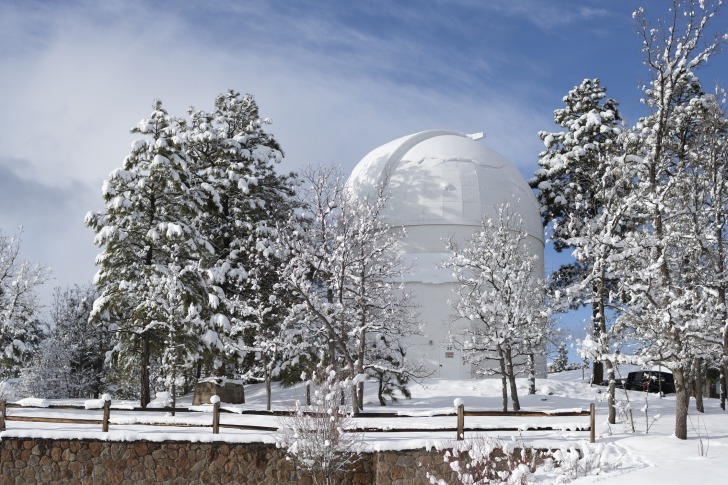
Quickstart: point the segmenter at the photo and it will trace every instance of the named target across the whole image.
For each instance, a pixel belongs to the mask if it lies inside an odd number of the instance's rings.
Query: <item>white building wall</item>
[[[496,206],[509,202],[522,217],[531,252],[541,258],[535,273],[543,277],[543,234],[538,205],[528,185],[513,164],[500,155],[462,134],[435,130],[406,136],[376,148],[357,165],[347,183],[348,188],[360,196],[373,195],[378,184],[385,184],[390,197],[384,217],[392,225],[405,227],[407,234],[398,247],[411,270],[403,280],[407,290],[413,293],[424,329],[424,335],[408,339],[407,360],[422,362],[434,377],[462,379],[476,377],[458,349],[458,329],[467,322],[453,322],[453,310],[448,301],[457,298],[455,281],[450,270],[437,267],[448,255],[445,245],[445,238],[453,237],[462,245],[485,217],[494,217]],[[537,355],[537,373],[541,378],[546,376],[546,355],[542,352]]]

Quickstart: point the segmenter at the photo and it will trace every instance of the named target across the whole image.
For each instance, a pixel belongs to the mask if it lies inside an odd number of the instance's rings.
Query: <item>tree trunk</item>
[[[508,376],[510,386],[511,398],[513,406],[513,411],[520,411],[520,405],[518,396],[516,380],[511,349],[510,348],[505,351]]]
[[[357,366],[354,370],[355,374],[353,377],[358,380],[360,375],[364,374],[364,366],[366,351],[366,339],[367,335],[366,330],[368,312],[362,311],[360,315],[359,322],[360,326],[358,347],[357,350]],[[369,280],[366,269],[368,265],[362,265],[359,276],[360,280],[359,287],[359,297],[363,299],[368,296],[365,282]],[[358,394],[357,405],[360,411],[364,409],[364,381],[358,382]],[[364,247],[360,247],[360,256],[364,259]]]
[[[726,411],[726,401],[728,398],[728,324],[724,323],[723,336],[723,361],[720,367],[720,405],[722,410]],[[725,298],[725,290],[719,292],[719,302],[721,295],[724,302]],[[725,310],[723,313],[725,323]]]
[[[726,377],[726,371],[728,370],[726,365],[721,365],[720,370],[720,378],[719,376],[720,384],[720,406],[723,411],[727,410],[726,409],[726,400],[728,392],[728,385]]]
[[[703,391],[704,381],[703,377],[704,373],[703,364],[703,359],[701,358],[694,359],[693,379],[695,392],[695,402],[696,410],[701,413],[704,413]]]
[[[357,401],[359,410],[363,410],[364,408],[364,396],[363,398],[364,390],[364,383],[360,381],[357,385]]]
[[[690,397],[693,395],[693,391],[692,384],[693,386],[692,375],[692,360],[691,363],[681,368],[682,372],[684,385],[685,389],[684,398],[685,407],[689,408]]]
[[[329,363],[334,370],[338,370],[336,359],[336,344],[334,336],[333,331],[329,331],[328,342],[328,353]]]
[[[171,415],[175,417],[176,399],[176,379],[177,381],[176,372],[177,367],[176,364],[176,358],[175,361],[175,365],[173,365],[172,372],[171,394],[172,400],[171,406],[172,408]]]
[[[364,360],[366,351],[366,347],[365,343],[366,339],[366,330],[362,328],[359,335],[359,343],[357,351],[358,356],[356,369],[354,371],[355,375],[353,377],[358,380],[359,375],[364,374]],[[360,411],[364,409],[364,381],[357,383],[357,405]]]
[[[353,416],[358,416],[360,411],[360,410],[357,403],[358,403],[358,388],[357,384],[353,384],[349,387],[351,387],[351,392],[352,406]]]
[[[144,331],[141,335],[141,348],[140,371],[140,383],[141,387],[140,392],[140,404],[142,408],[146,408],[148,404],[151,400],[150,395],[150,348],[149,333]]]
[[[386,402],[383,396],[384,386],[384,374],[382,373],[377,373],[379,374],[378,385],[378,398],[381,406],[386,406]]]
[[[269,411],[271,410],[271,373],[266,359],[265,370],[265,378],[266,400],[266,410]]]
[[[608,421],[611,425],[616,423],[615,391],[616,391],[614,370],[614,366],[611,360],[605,358],[604,363],[607,371],[608,383]]]
[[[499,361],[501,378],[502,390],[502,404],[503,412],[508,412],[508,391],[506,369],[505,363],[503,353],[499,348],[499,355],[500,353]]]
[[[676,438],[685,440],[687,437],[687,423],[688,409],[686,397],[689,399],[689,394],[687,391],[687,384],[686,386],[684,371],[682,367],[678,367],[673,370],[674,383],[676,388],[676,409],[675,432]]]
[[[597,299],[598,290],[597,291],[596,283],[593,288],[592,311],[592,317],[594,340],[598,345],[601,343],[601,327],[599,319],[600,311],[599,312],[600,306]],[[593,366],[591,383],[594,384],[601,385],[604,379],[604,375],[603,366],[600,358],[593,358]]]
[[[528,379],[529,383],[529,387],[528,394],[531,395],[535,395],[536,393],[535,365],[535,361],[534,354],[532,353],[528,355],[528,361],[529,375]]]

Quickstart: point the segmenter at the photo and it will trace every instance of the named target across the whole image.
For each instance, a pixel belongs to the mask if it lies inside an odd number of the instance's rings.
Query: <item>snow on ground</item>
[[[606,388],[589,386],[580,370],[556,374],[537,382],[537,395],[526,395],[526,380],[519,381],[522,410],[551,411],[587,409],[595,402],[597,411],[597,443],[606,446],[604,456],[619,466],[605,474],[579,478],[575,483],[628,484],[721,484],[728,483],[728,417],[721,409],[717,399],[705,399],[705,414],[697,413],[691,401],[688,441],[678,440],[673,436],[675,397],[618,390],[617,400],[623,404],[629,399],[633,415],[634,433],[623,415],[617,425],[609,426],[606,421]],[[180,413],[173,417],[163,412],[132,412],[123,410],[134,406],[134,402],[112,401],[110,432],[102,434],[99,424],[54,424],[10,421],[0,437],[23,436],[43,438],[89,438],[119,441],[148,440],[226,441],[275,443],[275,432],[222,429],[218,436],[211,433],[211,405],[202,407],[206,412]],[[379,407],[374,383],[366,386],[365,410],[395,412],[409,417],[357,420],[359,426],[426,428],[455,427],[455,416],[431,417],[432,414],[454,411],[454,400],[461,399],[467,410],[497,410],[501,408],[500,381],[496,379],[452,381],[429,379],[411,386],[412,398],[384,408]],[[520,427],[527,425],[552,426],[560,431],[516,432],[506,431],[487,433],[504,441],[522,441],[528,445],[553,448],[578,444],[588,440],[588,432],[573,430],[580,426],[588,426],[588,418],[579,417],[519,418],[465,418],[466,426]],[[410,431],[394,433],[364,433],[363,438],[366,448],[378,450],[447,446],[455,436],[453,431],[433,432]],[[279,424],[275,417],[239,414],[243,409],[265,409],[265,391],[263,385],[248,385],[246,389],[246,405],[222,405],[234,413],[221,415],[221,422],[275,427]],[[26,407],[9,409],[7,414],[101,419],[101,409],[71,410]],[[273,409],[291,409],[297,400],[303,401],[304,391],[302,385],[287,389],[273,387]],[[51,400],[42,404],[84,404],[83,400]],[[190,406],[192,395],[178,399],[178,407]],[[143,426],[150,422],[162,423],[166,426]],[[165,395],[156,402],[162,406],[166,400]],[[38,405],[36,401],[28,400],[26,406]]]

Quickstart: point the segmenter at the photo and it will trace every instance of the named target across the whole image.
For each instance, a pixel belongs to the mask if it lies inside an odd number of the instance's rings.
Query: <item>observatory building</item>
[[[454,312],[449,302],[457,298],[456,283],[451,270],[437,267],[449,255],[444,240],[451,237],[462,243],[471,235],[485,217],[496,217],[495,207],[508,201],[522,217],[529,250],[539,258],[538,277],[543,275],[544,238],[538,203],[523,177],[511,162],[478,141],[483,135],[466,135],[447,131],[431,130],[402,137],[373,150],[358,163],[347,182],[349,189],[362,196],[373,194],[377,185],[384,184],[389,196],[383,217],[390,225],[406,227],[406,235],[398,245],[406,264],[412,267],[403,280],[407,290],[413,293],[425,334],[410,339],[407,343],[407,360],[422,361],[433,377],[460,379],[476,377],[454,343],[458,326],[466,324],[462,321],[452,324]],[[535,358],[537,375],[546,373],[545,352]]]

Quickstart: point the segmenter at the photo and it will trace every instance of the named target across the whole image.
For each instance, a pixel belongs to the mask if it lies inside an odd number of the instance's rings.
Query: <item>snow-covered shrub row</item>
[[[622,456],[613,448],[606,444],[590,444],[585,442],[555,450],[539,450],[527,447],[518,440],[504,441],[480,435],[460,441],[450,442],[444,451],[443,457],[457,477],[457,483],[465,485],[487,484],[493,485],[566,483],[580,477],[598,475],[618,467]],[[431,471],[427,473],[430,483],[440,485],[453,485]]]

